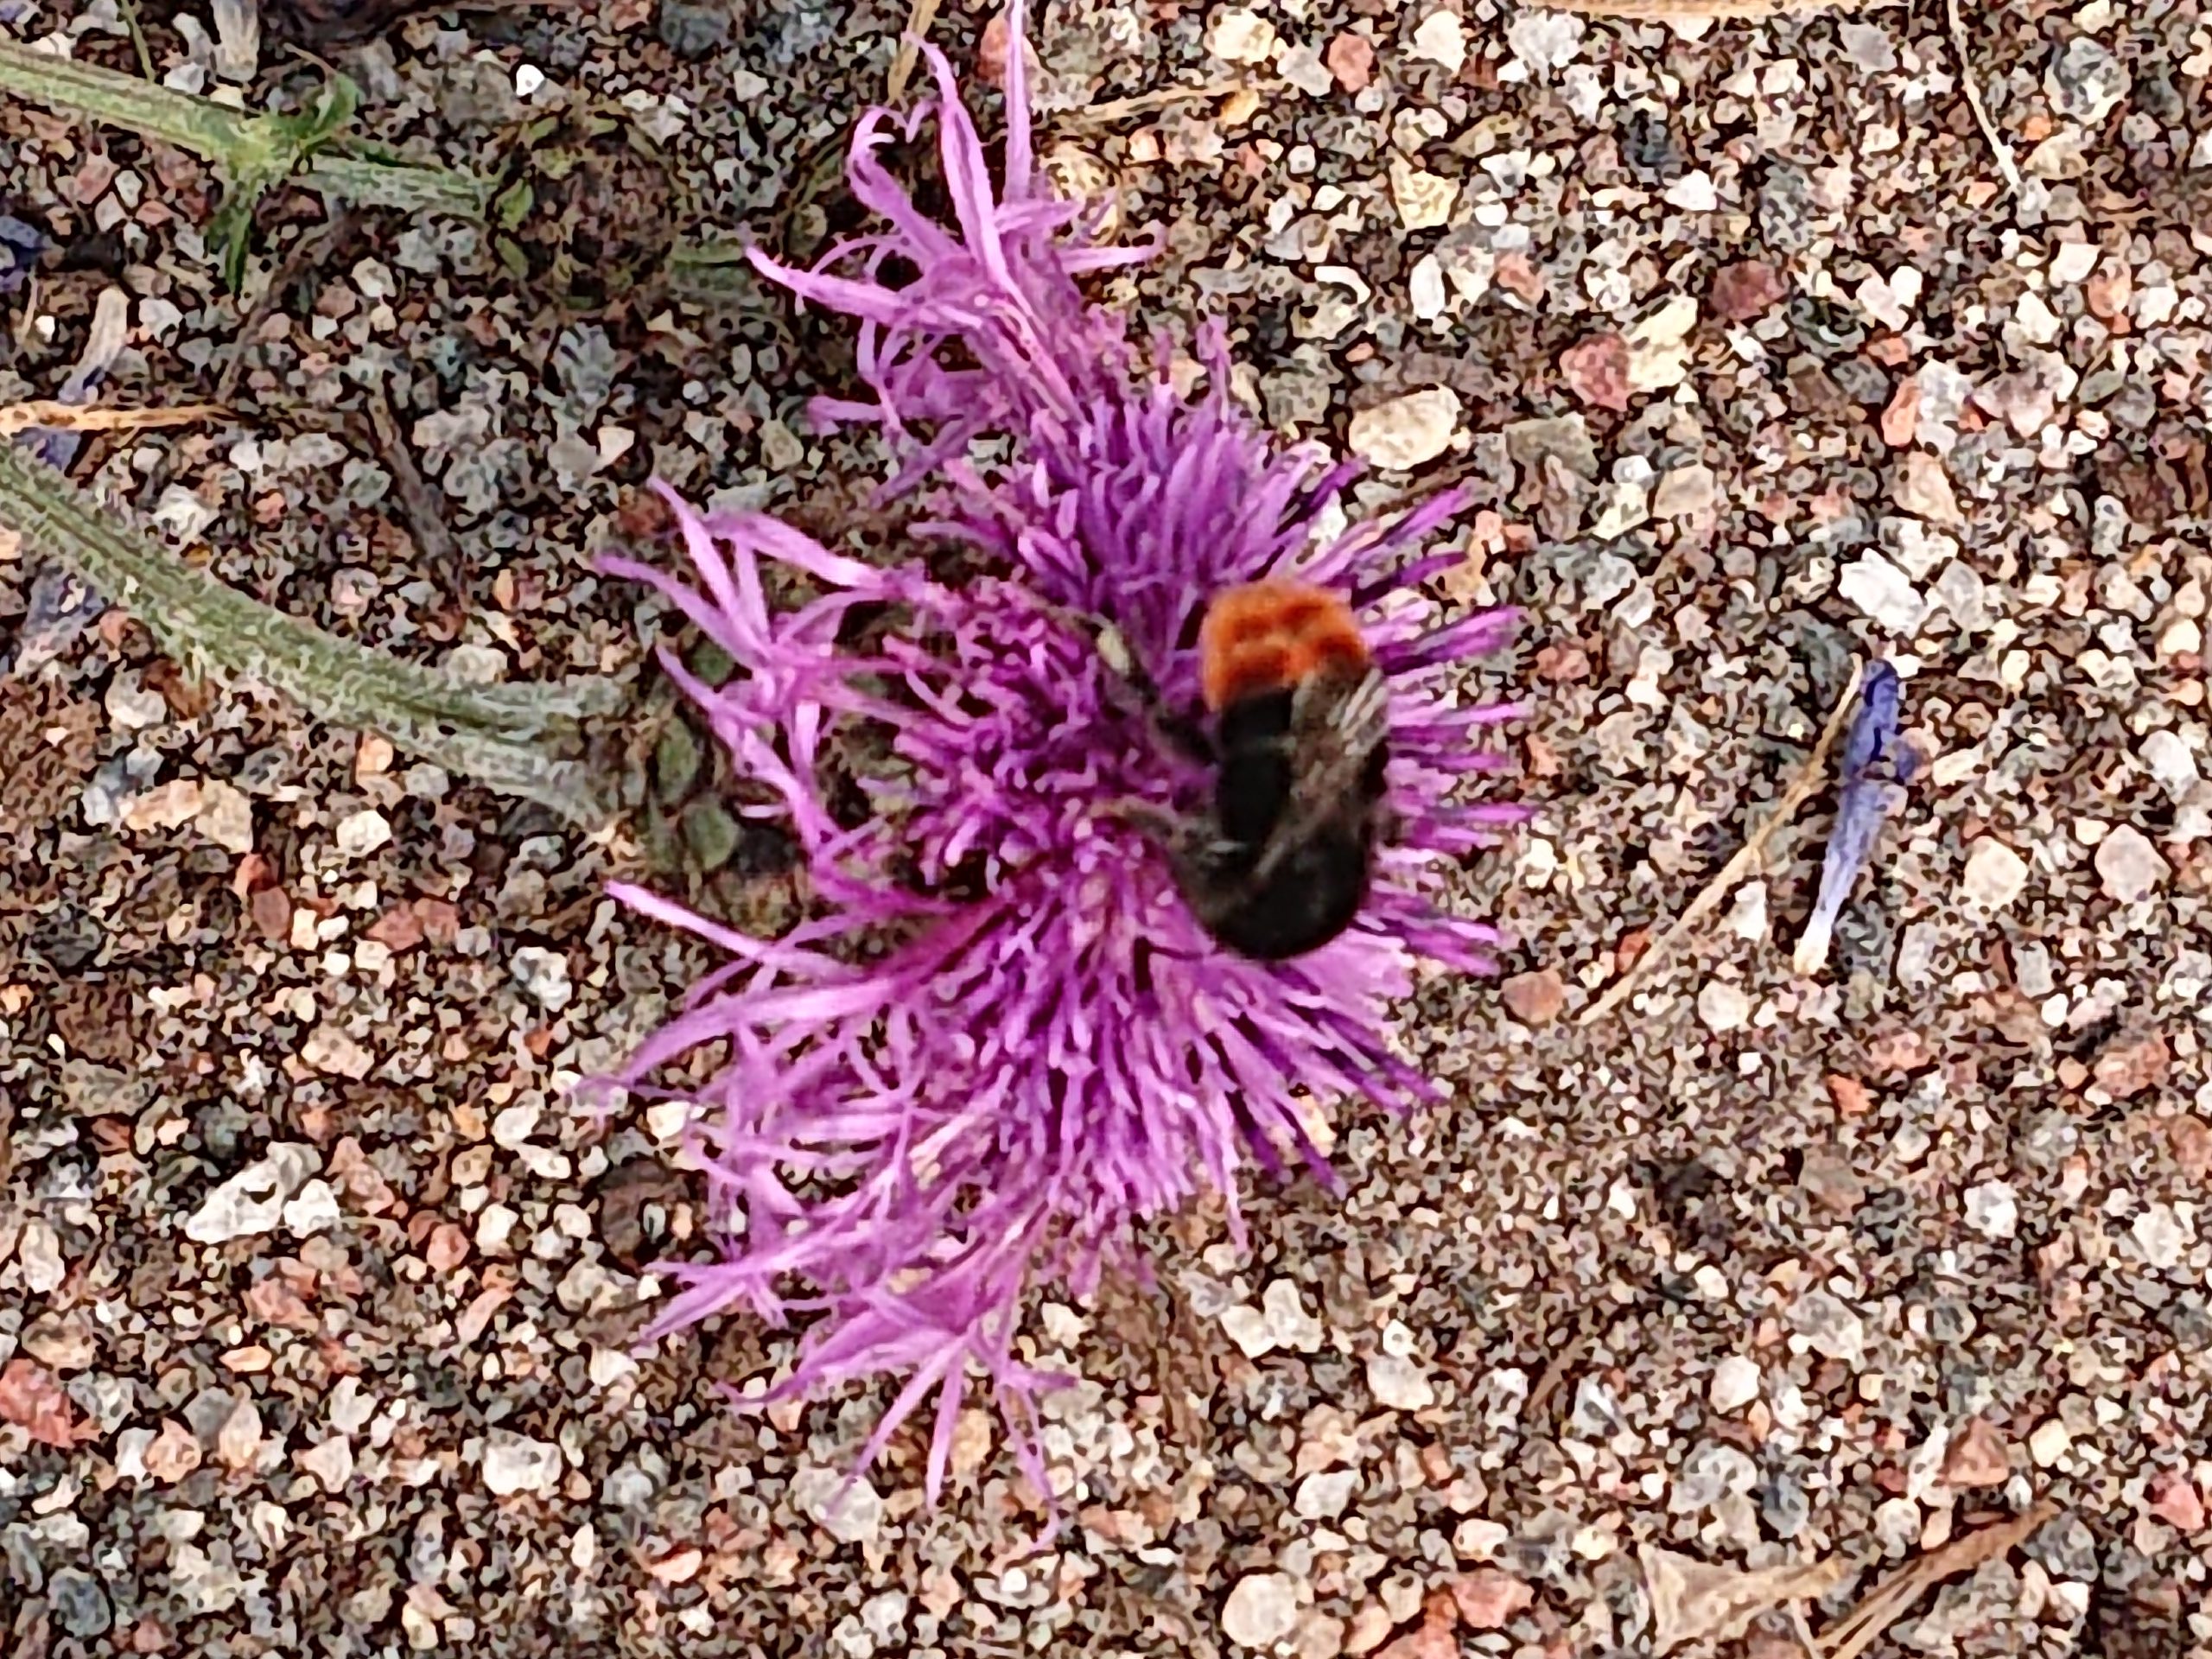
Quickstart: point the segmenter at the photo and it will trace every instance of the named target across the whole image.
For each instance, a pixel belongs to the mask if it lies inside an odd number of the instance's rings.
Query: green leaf
[[[570,754],[580,746],[579,717],[610,712],[621,702],[619,688],[597,677],[555,683],[479,685],[332,635],[231,588],[118,519],[59,474],[10,445],[0,444],[0,524],[19,534],[27,546],[69,567],[110,601],[128,609],[192,675],[254,679],[293,699],[315,717],[332,723],[380,732],[398,746],[494,789],[540,802],[588,829],[603,826],[614,811],[596,775]]]
[[[222,284],[233,295],[242,290],[250,258],[253,213],[264,192],[260,183],[232,180],[226,182],[222,201],[208,222],[205,241],[217,257]]]
[[[266,117],[291,148],[293,166],[334,139],[357,112],[359,97],[357,86],[341,74],[322,86],[308,109],[296,115]]]
[[[494,201],[493,211],[493,223],[502,230],[512,231],[519,226],[528,216],[535,201],[535,192],[526,180],[518,180],[500,193]]]
[[[304,183],[317,191],[364,205],[482,218],[492,186],[482,175],[435,162],[409,161],[388,149],[362,142],[342,130],[358,108],[359,91],[341,76],[322,88],[310,108],[294,116],[276,117],[244,111],[93,65],[39,52],[16,42],[0,40],[0,92],[64,114],[118,127],[180,149],[208,162],[223,180],[259,191],[307,162]]]
[[[499,235],[494,238],[495,251],[503,266],[517,282],[526,281],[531,274],[528,257],[519,245],[508,236]]]

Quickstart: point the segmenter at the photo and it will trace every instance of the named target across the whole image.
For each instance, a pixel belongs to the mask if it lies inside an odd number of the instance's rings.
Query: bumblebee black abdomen
[[[1329,943],[1350,926],[1365,899],[1370,884],[1371,839],[1363,828],[1309,839],[1284,859],[1267,882],[1243,893],[1236,905],[1209,918],[1209,931],[1221,944],[1248,957],[1269,962],[1298,957]]]
[[[1288,806],[1295,774],[1287,745],[1294,706],[1293,693],[1286,690],[1244,699],[1222,712],[1215,734],[1218,761],[1215,795],[1215,816],[1224,839],[1257,849],[1282,817]]]

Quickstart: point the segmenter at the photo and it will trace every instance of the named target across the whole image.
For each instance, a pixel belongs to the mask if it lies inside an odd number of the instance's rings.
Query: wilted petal
[[[1899,765],[1904,753],[1897,742],[1902,687],[1894,668],[1878,660],[1868,668],[1860,684],[1859,708],[1847,731],[1838,762],[1839,790],[1837,812],[1824,855],[1819,894],[1793,956],[1793,969],[1802,976],[1817,972],[1827,960],[1834,925],[1876,844],[1885,818],[1903,798],[1897,784],[1910,778],[1910,764]]]

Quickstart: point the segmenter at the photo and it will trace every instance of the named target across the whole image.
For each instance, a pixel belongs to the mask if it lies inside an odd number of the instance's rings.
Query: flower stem
[[[205,99],[192,97],[136,78],[12,42],[0,41],[0,90],[51,108],[118,125],[208,159],[230,164],[246,163],[274,154],[251,135],[252,117]]]
[[[380,732],[396,745],[500,791],[539,802],[587,829],[602,828],[614,815],[607,795],[586,766],[569,755],[580,739],[579,720],[617,708],[621,696],[611,683],[595,677],[550,684],[483,686],[340,639],[239,593],[113,519],[68,480],[9,445],[0,443],[0,524],[21,535],[26,543],[72,568],[104,596],[130,610],[189,672],[264,683],[327,722]]]
[[[94,66],[0,40],[0,92],[54,111],[117,126],[193,154],[211,163],[234,189],[250,195],[298,169],[298,181],[321,194],[359,204],[411,213],[438,212],[480,223],[489,218],[499,180],[440,163],[408,160],[369,142],[334,132],[317,117],[256,115]],[[677,294],[714,305],[741,301],[758,291],[751,271],[733,241],[694,237],[679,242],[670,256],[667,277]]]
[[[407,161],[361,143],[346,143],[308,157],[302,181],[319,193],[350,201],[412,213],[437,212],[480,222],[487,214],[495,181],[459,169]]]
[[[61,112],[117,126],[190,153],[213,164],[233,188],[255,190],[284,176],[304,158],[303,182],[321,192],[366,205],[410,211],[442,211],[480,219],[486,212],[493,185],[479,175],[438,163],[407,161],[378,147],[333,132],[314,116],[288,117],[249,113],[107,69],[0,41],[0,91]]]

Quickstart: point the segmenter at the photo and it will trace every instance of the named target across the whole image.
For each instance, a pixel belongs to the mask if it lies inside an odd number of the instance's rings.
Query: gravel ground
[[[1408,1030],[1454,1101],[1412,1123],[1347,1116],[1334,1141],[1347,1192],[1254,1191],[1249,1257],[1202,1211],[1155,1230],[1160,1285],[1033,1311],[1033,1344],[1083,1375],[1048,1425],[1068,1525],[1054,1536],[982,1413],[964,1423],[946,1505],[925,1514],[915,1434],[839,1510],[837,1477],[887,1395],[733,1416],[715,1385],[772,1371],[790,1339],[730,1320],[631,1358],[656,1256],[697,1249],[702,1209],[664,1111],[581,1116],[564,1091],[626,1052],[705,961],[600,894],[638,856],[255,694],[192,683],[119,612],[78,609],[28,550],[0,558],[0,1610],[5,1654],[1338,1655],[1643,1656],[1671,1620],[1695,1651],[1835,1655],[1836,1623],[1889,1569],[2016,1516],[2027,1535],[1903,1609],[1868,1652],[2176,1659],[2212,1652],[2212,1236],[2205,682],[2212,349],[2212,24],[2195,3],[1969,9],[1962,38],[2002,156],[1978,126],[1941,7],[1675,28],[1449,0],[1291,0],[1251,10],[1052,5],[1036,32],[1048,164],[1166,233],[1166,256],[1113,291],[1149,321],[1223,315],[1269,422],[1399,462],[1362,488],[1371,509],[1456,479],[1479,493],[1453,598],[1531,607],[1511,682],[1535,699],[1517,743],[1535,826],[1468,880],[1522,942],[1505,982],[1431,984]],[[62,250],[14,301],[0,397],[53,397],[111,286],[131,298],[118,401],[229,400],[227,422],[90,446],[75,471],[239,587],[342,632],[486,676],[634,671],[651,614],[588,561],[647,525],[645,478],[841,527],[880,457],[806,435],[803,397],[848,384],[849,345],[757,292],[719,309],[654,297],[566,315],[505,276],[475,232],[275,193],[258,215],[254,306],[225,297],[202,238],[216,188],[196,162],[11,105],[0,117],[10,206]],[[420,16],[327,56],[361,85],[367,130],[467,161],[527,114],[596,94],[662,142],[697,213],[803,252],[850,218],[817,166],[855,105],[880,95],[901,14],[885,5],[605,0],[594,9]],[[1910,740],[1932,763],[1891,824],[1817,979],[1790,971],[1830,810],[1823,791],[1624,1007],[1583,1016],[1760,823],[1865,656],[1904,671]],[[113,0],[69,16],[18,0],[12,29],[122,69],[136,53]],[[219,86],[207,20],[156,5],[140,16],[156,71],[190,91]],[[1829,1564],[1794,1605],[1667,1567]],[[272,22],[248,99],[296,105],[318,73],[276,35]],[[960,11],[934,31],[965,69],[988,16]]]

